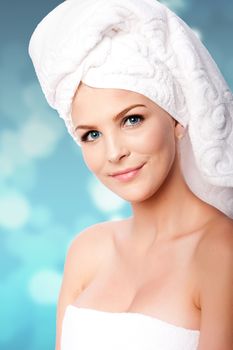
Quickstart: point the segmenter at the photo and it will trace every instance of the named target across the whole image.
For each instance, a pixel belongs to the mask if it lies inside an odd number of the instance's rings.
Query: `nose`
[[[115,135],[117,136],[112,137],[114,136],[109,137],[107,141],[106,139],[106,152],[108,161],[112,163],[116,163],[120,161],[121,159],[130,155],[130,152],[125,142],[118,136],[120,135]]]

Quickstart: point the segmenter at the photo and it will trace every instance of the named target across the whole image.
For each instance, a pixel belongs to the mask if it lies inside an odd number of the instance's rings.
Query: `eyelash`
[[[123,124],[125,124],[125,122],[131,118],[136,117],[141,120],[139,120],[136,124],[129,125],[131,126],[128,127],[135,127],[141,124],[144,119],[144,117],[142,115],[138,114],[135,114],[127,116],[122,120]],[[81,142],[92,142],[96,140],[94,140],[88,141],[87,139],[89,134],[92,132],[99,132],[96,130],[91,130],[85,133],[85,134],[81,136]]]

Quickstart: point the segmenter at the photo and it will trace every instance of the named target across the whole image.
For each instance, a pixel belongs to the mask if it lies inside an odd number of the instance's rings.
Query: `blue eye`
[[[126,124],[130,126],[133,126],[141,123],[143,119],[144,118],[140,115],[132,115],[127,117],[124,119],[124,123],[126,126]]]
[[[124,118],[122,123],[128,127],[133,127],[138,125],[141,124],[144,119],[145,118],[141,115],[138,115],[134,114],[136,115],[131,115]],[[102,133],[96,130],[91,130],[87,132],[79,139],[83,142],[92,142],[98,139],[101,134]]]
[[[81,141],[86,142],[90,142],[95,140],[98,139],[98,138],[100,134],[100,132],[96,130],[91,130],[93,131],[90,131],[85,134],[81,137]]]

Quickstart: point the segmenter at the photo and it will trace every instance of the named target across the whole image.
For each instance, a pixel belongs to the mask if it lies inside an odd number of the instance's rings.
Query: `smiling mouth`
[[[110,176],[114,176],[121,175],[137,170],[141,168],[144,164],[143,164],[139,166],[138,167],[126,169],[118,172],[112,173],[110,173]]]
[[[139,166],[140,167],[128,169],[120,172],[116,172],[116,173],[109,175],[112,176],[112,177],[122,181],[127,181],[133,178],[139,173],[141,169],[144,165],[145,163]]]

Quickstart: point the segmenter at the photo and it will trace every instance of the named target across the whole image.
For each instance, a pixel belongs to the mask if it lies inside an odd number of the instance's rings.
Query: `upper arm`
[[[208,349],[215,350],[233,350],[233,230],[231,225],[231,229],[221,235],[211,235],[201,245],[199,249],[198,256],[200,287],[200,296],[201,318],[200,337],[198,350],[204,350]]]
[[[101,225],[96,224],[78,234],[72,241],[67,252],[65,261],[63,277],[57,305],[56,328],[56,350],[60,350],[60,342],[62,327],[62,322],[67,305],[71,304],[76,300],[78,296],[85,287],[85,286],[92,277],[99,266],[100,258],[99,248],[101,244],[98,239],[98,231],[101,231]]]
[[[60,290],[59,295],[57,306],[56,323],[56,350],[60,350],[60,344],[61,330],[62,322],[67,305],[73,302],[76,295],[80,293],[83,287],[83,275],[84,271],[82,271],[82,263],[80,255],[79,257],[80,245],[80,241],[77,235],[71,243],[68,249],[65,262],[62,282]]]

